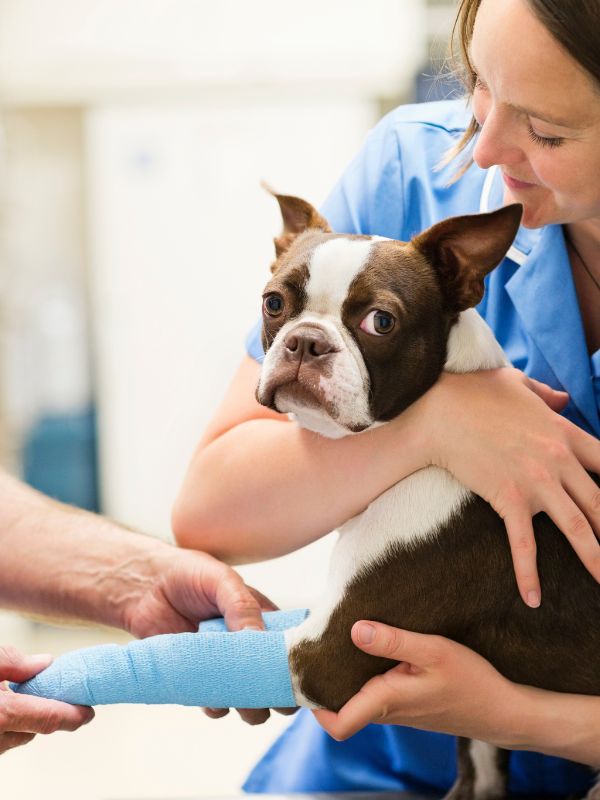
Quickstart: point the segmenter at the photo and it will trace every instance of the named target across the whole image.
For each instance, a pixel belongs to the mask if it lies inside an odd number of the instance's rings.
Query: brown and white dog
[[[394,666],[393,662],[365,654],[352,644],[349,633],[354,622],[365,617],[415,631],[444,635],[479,652],[510,680],[558,691],[600,696],[600,586],[590,576],[562,534],[544,513],[535,518],[544,601],[540,609],[527,608],[518,595],[504,523],[491,507],[442,469],[431,467],[411,475],[378,497],[364,512],[342,525],[333,555],[326,595],[301,626],[288,632],[286,640],[295,693],[300,704],[337,710],[370,678]],[[463,372],[506,366],[508,362],[489,328],[473,308],[483,296],[483,279],[504,257],[518,229],[522,208],[515,204],[492,213],[459,217],[440,222],[407,243],[374,236],[336,235],[313,207],[299,198],[277,195],[285,230],[275,242],[277,256],[263,300],[265,358],[256,395],[262,404],[293,415],[300,425],[330,438],[356,434],[394,418],[431,387],[442,371]],[[459,777],[448,798],[474,800],[506,796],[507,755],[481,742],[459,740]],[[588,797],[600,798],[597,788]]]

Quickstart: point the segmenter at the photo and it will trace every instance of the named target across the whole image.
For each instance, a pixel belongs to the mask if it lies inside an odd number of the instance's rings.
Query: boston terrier
[[[414,631],[442,635],[476,650],[512,681],[557,691],[600,696],[600,589],[550,518],[540,513],[534,518],[544,602],[538,610],[527,607],[518,594],[504,522],[489,505],[441,468],[427,467],[396,484],[340,528],[325,596],[302,625],[287,632],[286,641],[295,695],[301,705],[337,710],[372,677],[395,666],[392,661],[367,655],[354,646],[349,635],[354,622],[364,617]],[[507,366],[508,362],[490,329],[473,308],[483,297],[485,276],[503,259],[519,227],[522,207],[514,204],[491,213],[457,217],[439,222],[407,243],[376,236],[335,234],[320,214],[303,199],[275,194],[285,222],[282,234],[275,239],[276,257],[263,299],[263,344],[266,353],[256,394],[260,404],[293,416],[299,425],[328,437],[354,436],[391,420],[427,391],[444,370],[458,373]],[[458,779],[446,800],[479,800],[506,796],[508,754],[482,742],[459,740]],[[587,797],[600,800],[598,785]]]

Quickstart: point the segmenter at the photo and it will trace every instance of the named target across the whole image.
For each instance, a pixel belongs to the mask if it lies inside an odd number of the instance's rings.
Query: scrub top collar
[[[600,436],[600,421],[593,379],[600,357],[597,352],[590,358],[587,346],[567,250],[561,225],[549,225],[533,230],[521,227],[506,257],[520,266],[507,282],[505,288],[521,320],[523,326],[574,403],[596,434]],[[480,207],[481,211],[497,208],[503,204],[503,183],[499,168],[493,167],[488,172],[484,182]],[[566,335],[569,342],[569,357],[565,358],[564,340]],[[560,327],[560,336],[556,333]]]

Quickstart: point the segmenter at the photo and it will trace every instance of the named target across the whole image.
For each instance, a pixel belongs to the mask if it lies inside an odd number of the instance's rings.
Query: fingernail
[[[538,608],[541,604],[541,599],[539,593],[536,591],[530,591],[527,596],[527,605],[533,608]]]
[[[248,625],[243,628],[243,630],[263,631],[263,628],[262,628],[257,625]]]
[[[374,626],[369,623],[363,623],[358,626],[357,637],[359,642],[366,645],[372,644],[375,638],[376,630]]]

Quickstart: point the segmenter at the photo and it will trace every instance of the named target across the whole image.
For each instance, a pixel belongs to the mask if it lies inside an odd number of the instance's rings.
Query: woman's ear
[[[499,264],[512,244],[520,224],[523,208],[521,204],[512,204],[493,212],[453,217],[436,224],[414,238],[411,243],[430,262],[439,278],[448,310],[457,313],[478,304],[483,297],[485,276]]]
[[[278,194],[263,182],[263,187],[274,196],[278,203],[282,214],[283,226],[282,233],[274,241],[277,258],[289,249],[292,243],[299,234],[309,229],[317,229],[323,232],[330,233],[331,229],[328,223],[310,203],[298,197]]]

